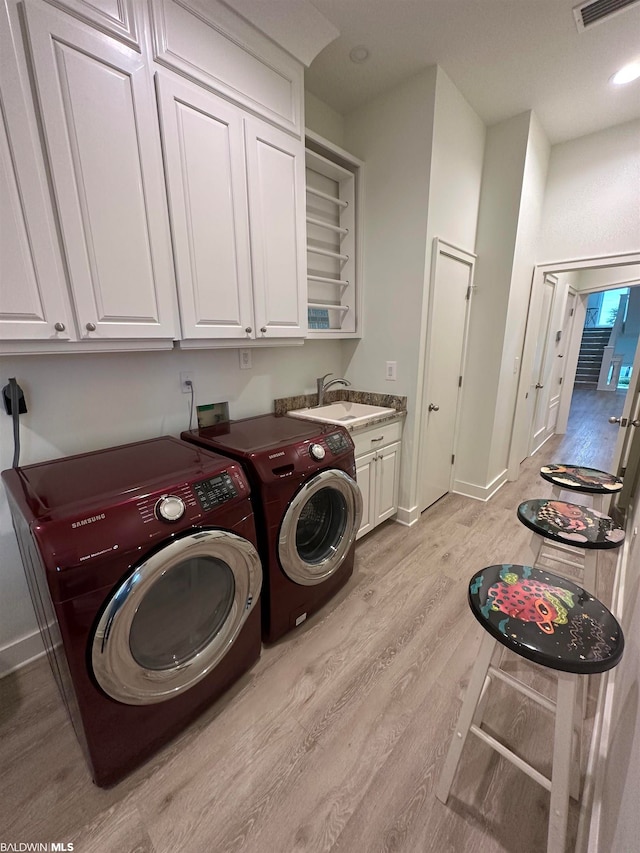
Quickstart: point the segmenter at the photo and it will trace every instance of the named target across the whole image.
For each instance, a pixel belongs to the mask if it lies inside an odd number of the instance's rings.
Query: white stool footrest
[[[489,670],[489,674],[494,676],[552,713],[556,713],[556,702],[543,695],[543,694],[520,681],[503,670],[490,666]]]
[[[472,725],[469,730],[472,733],[525,773],[548,791],[551,792],[551,780],[542,774],[485,731],[476,725]]]

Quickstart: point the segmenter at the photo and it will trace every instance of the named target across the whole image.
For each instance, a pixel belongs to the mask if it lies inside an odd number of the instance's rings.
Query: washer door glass
[[[115,591],[107,603],[94,635],[91,652],[94,675],[104,691],[117,700],[129,704],[149,704],[162,701],[183,692],[206,676],[222,658],[232,644],[259,596],[262,580],[262,573],[258,554],[250,542],[229,532],[217,530],[202,530],[174,540],[140,564]]]
[[[282,521],[278,545],[278,555],[283,569],[290,579],[302,585],[313,585],[323,582],[338,570],[347,555],[359,528],[362,514],[362,500],[360,490],[356,482],[343,471],[331,469],[322,472],[313,478],[296,493]]]

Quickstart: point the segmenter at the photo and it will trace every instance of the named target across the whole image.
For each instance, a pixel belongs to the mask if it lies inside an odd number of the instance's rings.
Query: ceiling
[[[640,118],[640,79],[623,87],[613,87],[608,80],[623,64],[640,59],[640,3],[578,32],[572,11],[578,0],[311,0],[312,4],[340,30],[340,36],[323,49],[305,73],[305,87],[343,116],[429,65],[439,64],[488,126],[532,108],[553,144]],[[369,52],[369,59],[360,65],[350,60],[349,51],[364,44]]]

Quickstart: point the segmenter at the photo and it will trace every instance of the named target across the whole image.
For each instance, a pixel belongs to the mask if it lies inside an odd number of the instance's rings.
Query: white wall
[[[305,91],[305,128],[311,130],[344,149],[344,120],[342,116],[310,92]]]
[[[356,387],[403,395],[408,397],[408,414],[403,433],[399,517],[408,522],[417,519],[418,461],[429,280],[433,236],[437,236],[473,252],[484,146],[484,125],[441,68],[429,68],[345,118],[345,147],[365,162],[364,272],[365,336],[359,344],[345,345],[348,377]],[[385,379],[385,361],[397,361],[397,381],[391,382]]]
[[[115,354],[6,357],[0,359],[0,386],[13,375],[24,390],[29,413],[21,416],[21,465],[165,434],[176,435],[189,426],[189,395],[181,393],[179,378],[180,370],[193,370],[197,404],[228,400],[232,419],[270,412],[276,397],[315,391],[315,377],[330,371],[341,376],[342,363],[340,342],[309,342],[297,347],[252,349],[252,370],[239,370],[238,350],[205,350]],[[5,493],[0,487],[0,674],[23,662],[40,649],[36,625],[11,524]],[[12,419],[0,413],[0,469],[11,467],[13,452]]]
[[[365,337],[358,343],[345,343],[346,374],[356,388],[408,396],[409,415],[404,429],[400,505],[410,506],[408,482],[414,449],[418,363],[425,276],[425,252],[436,80],[436,70],[433,66],[346,117],[344,147],[365,162],[364,221],[364,317]],[[397,381],[386,381],[385,361],[397,361]]]
[[[515,359],[521,354],[547,167],[549,144],[535,116],[527,111],[488,129],[476,247],[478,256],[469,336],[467,369],[463,382],[462,417],[456,468],[456,491],[486,498],[505,479],[518,375]]]
[[[607,758],[600,770],[604,774],[600,796],[596,802],[599,819],[596,838],[592,839],[590,850],[599,853],[629,853],[638,849],[640,834],[640,811],[638,807],[638,792],[640,788],[640,599],[639,595],[640,575],[637,570],[640,559],[640,544],[637,536],[629,544],[621,609],[617,614],[621,622],[625,638],[625,647],[622,661],[612,674],[615,680],[611,712],[610,728],[603,753]],[[636,507],[626,528],[629,532],[640,525],[640,502],[636,500]]]
[[[594,291],[605,288],[623,286],[640,282],[640,264],[629,264],[621,266],[586,269],[578,271],[575,275],[575,288],[579,291]]]
[[[543,222],[537,257],[538,263],[549,263],[559,260],[596,257],[637,251],[640,246],[640,121],[635,121],[554,146],[551,153],[543,214]]]

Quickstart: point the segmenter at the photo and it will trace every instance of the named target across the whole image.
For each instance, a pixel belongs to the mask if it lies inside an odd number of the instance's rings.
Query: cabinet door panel
[[[400,464],[400,442],[383,447],[378,453],[378,458],[375,464],[376,468],[376,513],[375,524],[380,523],[395,514],[397,507],[397,499]]]
[[[153,91],[142,59],[136,52],[67,18],[56,10],[26,3],[27,22],[33,57],[37,89],[76,308],[83,336],[93,338],[136,338],[171,337],[173,333],[171,290],[173,282]]]
[[[5,7],[0,5],[0,52],[3,57],[3,68],[0,83],[0,339],[5,340],[67,340],[74,335],[66,295],[66,285],[55,240],[52,213],[46,192],[41,164],[38,160],[25,112],[26,104],[20,81]],[[55,323],[65,328],[55,331]]]
[[[158,74],[157,78],[162,124],[162,138],[170,203],[170,214],[176,262],[183,333],[184,338],[248,338],[245,328],[253,326],[250,257],[246,202],[246,187],[241,113],[215,96],[189,84]]]
[[[302,143],[282,132],[245,118],[245,134],[247,150],[250,234],[251,238],[255,318],[258,336],[279,337],[301,337],[306,333],[306,253],[304,227],[305,213],[303,192],[304,186],[304,149]]]
[[[375,460],[376,451],[364,455],[356,461],[356,480],[361,491],[362,495],[362,506],[363,504],[361,524],[356,537],[358,539],[373,529],[376,523],[374,515],[375,496],[374,492],[375,486],[375,467],[377,463]]]

